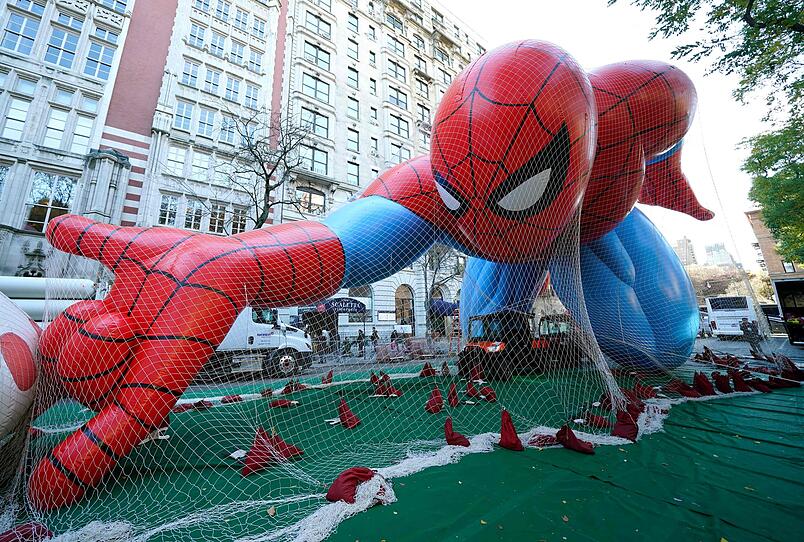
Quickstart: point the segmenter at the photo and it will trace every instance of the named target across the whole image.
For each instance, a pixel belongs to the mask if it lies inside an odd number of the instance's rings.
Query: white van
[[[309,368],[312,363],[312,346],[308,334],[298,328],[285,324],[278,318],[276,309],[265,309],[246,307],[240,314],[208,363],[203,369],[202,378],[224,378],[229,375],[240,373],[263,373],[267,375],[285,377],[300,373]]]
[[[742,318],[747,318],[749,322],[758,321],[757,315],[751,298],[744,296],[721,296],[706,298],[706,302],[710,326],[713,334],[722,339],[728,337],[738,337],[743,335],[740,325]]]

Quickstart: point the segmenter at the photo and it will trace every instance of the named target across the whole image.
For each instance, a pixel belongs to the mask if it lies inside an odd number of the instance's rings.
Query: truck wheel
[[[298,355],[295,351],[288,349],[277,351],[271,359],[271,372],[281,377],[288,377],[297,373],[300,369]]]

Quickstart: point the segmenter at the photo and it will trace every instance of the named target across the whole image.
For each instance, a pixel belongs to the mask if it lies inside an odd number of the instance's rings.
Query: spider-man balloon
[[[695,91],[686,75],[671,66],[646,61],[612,65],[587,75],[561,48],[543,42],[525,41],[500,47],[480,57],[452,82],[437,112],[430,155],[417,157],[384,173],[357,199],[318,222],[297,222],[264,228],[223,238],[173,229],[120,228],[69,215],[50,221],[46,237],[57,249],[100,261],[117,275],[107,299],[73,305],[47,328],[40,343],[44,374],[98,414],[40,460],[28,482],[30,502],[44,510],[75,503],[151,432],[163,425],[174,405],[246,305],[291,306],[319,301],[343,288],[369,284],[407,267],[436,242],[451,245],[471,255],[462,290],[462,317],[502,307],[527,306],[542,286],[559,234],[579,223],[582,282],[590,319],[604,353],[618,361],[647,367],[668,366],[688,356],[697,327],[697,307],[689,281],[669,246],[641,214],[631,210],[638,197],[706,219],[711,215],[697,203],[679,168],[679,147],[695,107]],[[557,274],[552,279],[569,307],[580,292]],[[654,318],[659,307],[674,307]]]

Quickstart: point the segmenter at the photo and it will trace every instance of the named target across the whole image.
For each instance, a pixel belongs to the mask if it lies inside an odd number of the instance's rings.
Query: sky
[[[705,245],[723,241],[736,260],[750,270],[759,270],[756,253],[751,244],[756,241],[744,212],[756,207],[747,197],[751,182],[750,177],[739,169],[749,150],[739,145],[742,140],[768,128],[760,121],[765,113],[762,95],[751,96],[748,105],[739,104],[731,95],[738,79],[720,74],[705,75],[710,65],[708,60],[695,63],[670,58],[674,47],[695,37],[698,28],[692,25],[690,34],[682,38],[648,40],[648,36],[655,23],[653,13],[641,11],[624,0],[608,8],[606,0],[494,0],[440,0],[441,4],[475,31],[485,42],[489,49],[517,39],[532,38],[553,42],[566,50],[587,70],[606,64],[632,59],[649,59],[669,62],[683,69],[695,84],[698,95],[697,113],[685,140],[682,157],[682,166],[699,201],[717,215],[712,221],[700,222],[683,214],[654,207],[642,207],[672,245],[684,235],[692,240],[699,264],[705,260]]]

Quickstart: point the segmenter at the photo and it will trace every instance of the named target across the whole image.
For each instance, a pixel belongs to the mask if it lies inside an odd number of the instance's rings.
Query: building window
[[[439,72],[441,79],[442,83],[449,84],[451,81],[451,75],[443,69],[439,68]]]
[[[106,7],[107,7],[118,13],[124,13],[127,4],[126,0],[100,0],[100,3]]]
[[[444,24],[444,20],[443,15],[439,12],[435,10],[432,11],[433,15],[433,22],[442,25]]]
[[[107,80],[110,74],[112,61],[114,53],[114,48],[100,44],[96,42],[91,42],[87,60],[84,70],[85,74],[105,80]]]
[[[419,121],[423,123],[430,123],[430,110],[426,107],[420,104],[417,104],[417,110]]]
[[[783,268],[785,273],[792,273],[796,271],[795,265],[793,263],[789,262],[783,262]]]
[[[329,95],[330,85],[323,81],[306,73],[303,74],[302,88],[302,92],[306,95],[322,102],[329,103]]]
[[[220,82],[221,72],[216,71],[209,68],[207,68],[205,80],[204,90],[217,96],[219,91],[219,86]]]
[[[233,144],[234,142],[235,130],[235,121],[233,118],[224,116],[221,122],[221,127],[219,135],[219,140],[226,143]]]
[[[211,137],[213,136],[214,125],[215,121],[215,111],[205,109],[201,107],[200,112],[198,128],[198,134],[202,136]]]
[[[213,31],[212,33],[210,47],[210,53],[216,56],[220,57],[224,57],[225,48],[225,44],[226,36]]]
[[[329,39],[331,35],[331,24],[320,17],[309,11],[306,12],[305,26],[307,29],[327,39]]]
[[[407,94],[396,88],[390,85],[389,87],[388,101],[392,104],[403,109],[407,110]]]
[[[449,57],[447,53],[442,49],[438,47],[435,47],[434,52],[434,57],[438,60],[447,65],[449,65]]]
[[[75,127],[73,131],[72,141],[70,151],[77,154],[85,154],[88,150],[92,127],[94,119],[90,117],[79,115],[77,117]]]
[[[414,57],[415,63],[415,67],[423,72],[427,73],[427,65],[425,60],[421,57],[417,55],[415,56]]]
[[[353,40],[349,39],[347,42],[347,56],[351,59],[357,61],[359,60],[359,47],[358,43]]]
[[[398,287],[395,293],[395,305],[396,323],[402,325],[409,325],[413,326],[415,324],[414,317],[414,301],[413,290],[409,285],[403,284]]]
[[[57,87],[53,100],[54,102],[65,106],[71,106],[74,96],[74,91],[58,88]]]
[[[400,144],[395,143],[391,143],[391,161],[396,164],[398,164],[406,160],[409,160],[411,155],[411,150],[407,149]]]
[[[388,60],[388,74],[398,80],[402,82],[406,82],[406,72],[404,67],[400,64],[392,60]]]
[[[158,225],[175,226],[176,224],[177,208],[178,200],[177,196],[172,195],[162,194],[161,196],[158,220]]]
[[[92,113],[96,113],[97,111],[99,100],[95,97],[84,95],[81,98],[81,102],[79,108],[85,111]]]
[[[172,175],[183,177],[184,175],[184,168],[186,153],[186,148],[177,146],[170,146],[168,149],[168,153],[165,172]]]
[[[347,82],[348,86],[355,89],[359,89],[359,72],[355,69],[351,68],[347,68]]]
[[[352,162],[347,162],[347,182],[354,185],[359,185],[359,164]]]
[[[323,175],[328,175],[328,154],[326,151],[306,145],[300,145],[300,152],[301,166],[309,171]]]
[[[325,138],[329,138],[328,126],[329,128],[329,119],[328,117],[313,110],[305,108],[302,108],[301,113],[301,120],[306,129],[318,136]]]
[[[181,82],[186,85],[193,87],[197,86],[198,75],[199,65],[189,60],[185,60],[182,75]]]
[[[233,210],[232,224],[231,229],[233,234],[241,233],[246,231],[247,217],[247,209],[235,207]]]
[[[424,52],[425,52],[425,42],[423,38],[419,35],[418,34],[414,34],[413,36],[414,46],[417,50]]]
[[[69,212],[73,197],[77,179],[70,177],[40,172],[35,172],[30,193],[27,202],[27,218],[23,229],[34,231],[44,232],[47,225],[50,220]]]
[[[323,192],[310,187],[297,187],[296,192],[296,197],[298,201],[298,206],[301,212],[312,214],[323,214],[325,210],[325,196]]]
[[[30,54],[37,34],[40,23],[40,19],[11,12],[5,28],[2,41],[0,45],[4,48],[26,55]],[[36,4],[32,4],[41,8],[39,15],[43,12],[44,8]]]
[[[0,199],[2,196],[3,190],[6,183],[6,180],[8,176],[9,168],[8,166],[0,166]]]
[[[231,77],[227,77],[225,96],[226,99],[236,102],[239,100],[239,96],[240,80]]]
[[[390,130],[396,134],[404,138],[409,138],[409,122],[396,115],[392,114],[390,116]]]
[[[209,222],[208,231],[212,233],[225,234],[225,229],[226,207],[224,204],[216,203],[210,204]]]
[[[194,4],[193,4],[195,8],[205,12],[209,12],[210,6],[210,0],[194,0]]]
[[[244,31],[248,31],[248,19],[249,15],[248,12],[238,7],[236,10],[234,26],[239,29]]]
[[[429,98],[429,86],[425,81],[420,79],[416,79],[416,85],[417,93],[425,98]]]
[[[94,33],[95,37],[96,37],[109,42],[116,45],[119,35],[116,33],[108,30],[97,26]]]
[[[191,124],[194,105],[192,103],[186,102],[178,101],[176,107],[176,112],[174,118],[174,127],[183,130],[189,131]]]
[[[404,56],[404,44],[399,40],[393,36],[388,36],[388,44],[392,51],[401,56]]]
[[[309,42],[305,41],[304,48],[304,58],[308,61],[325,70],[330,71],[330,53],[319,47]]]
[[[376,53],[373,51],[369,51],[369,64],[372,66],[376,66]]]
[[[359,152],[359,132],[352,129],[347,129],[347,150],[354,152]]]
[[[400,32],[404,31],[403,30],[403,24],[400,18],[395,15],[391,13],[386,13],[386,21],[391,27]]]
[[[259,88],[251,84],[247,84],[246,87],[245,97],[245,101],[244,105],[252,109],[258,109],[258,100]]]
[[[184,228],[195,230],[200,230],[203,213],[203,204],[200,200],[192,199],[188,199],[185,212]]]
[[[51,109],[48,120],[45,135],[42,144],[46,147],[56,149],[61,148],[67,122],[68,112],[60,109]]]
[[[27,117],[30,101],[24,100],[17,98],[10,98],[8,108],[6,113],[4,126],[3,128],[2,137],[19,141],[22,137],[23,130]]]
[[[353,98],[349,97],[347,99],[347,117],[351,118],[355,120],[359,120],[359,101]]]
[[[371,107],[370,110],[370,116],[373,121],[377,121],[378,119],[378,112],[377,108],[373,107]]]
[[[44,58],[45,62],[51,63],[68,69],[72,67],[74,61],[80,35],[54,27],[48,44]]]
[[[192,22],[188,42],[189,44],[198,48],[204,48],[205,36],[206,28],[193,23]],[[216,35],[213,31],[213,37]]]
[[[376,30],[374,26],[370,25],[369,24],[368,37],[371,40],[376,40]]]
[[[251,49],[249,58],[248,69],[256,73],[260,73],[262,69],[262,60],[263,56],[261,52],[253,50]]]
[[[371,147],[370,147],[373,154],[378,154],[378,139],[373,137],[371,139]]]
[[[254,17],[253,22],[251,34],[260,39],[265,39],[265,30],[266,22],[258,17]]]
[[[347,23],[348,29],[355,33],[359,33],[359,20],[357,16],[353,13],[349,13],[348,16]]]
[[[420,145],[426,148],[429,148],[431,139],[431,135],[429,133],[425,132],[419,132],[420,138]]]
[[[209,154],[200,152],[194,150],[191,166],[191,178],[198,180],[203,180],[207,179],[211,161],[211,157]]]
[[[217,18],[225,22],[229,21],[228,20],[231,4],[224,0],[217,0],[215,14]]]
[[[369,85],[370,94],[376,96],[377,94],[377,83],[376,79],[372,78],[370,78],[370,87]]]
[[[244,61],[244,55],[245,45],[232,39],[229,60],[231,62],[238,65],[243,65]]]
[[[325,10],[329,12],[331,11],[331,0],[310,0],[311,2],[312,3]]]

